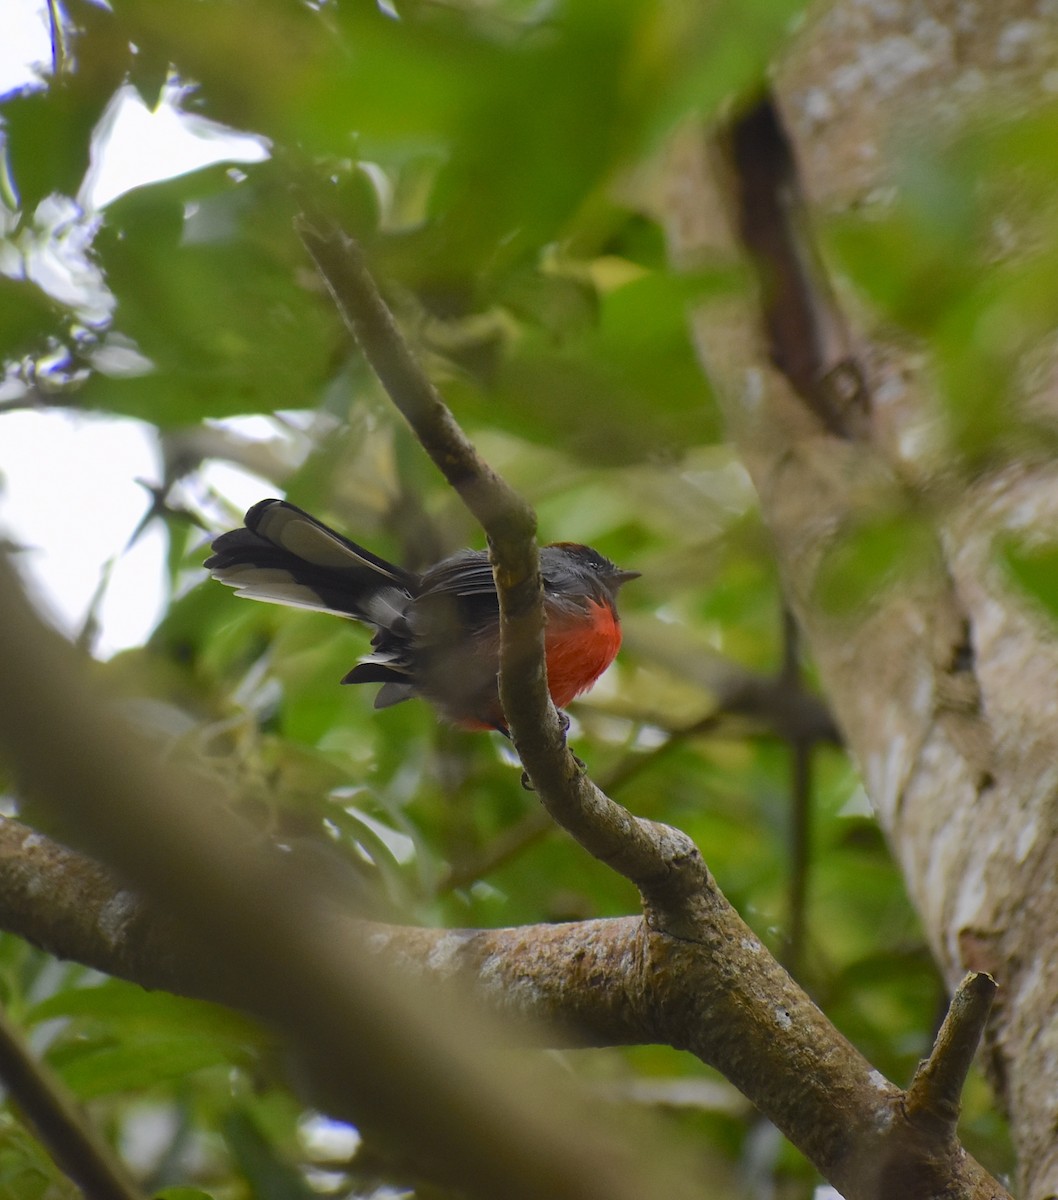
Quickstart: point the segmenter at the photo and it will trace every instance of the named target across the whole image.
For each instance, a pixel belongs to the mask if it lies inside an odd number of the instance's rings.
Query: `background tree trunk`
[[[1050,538],[1058,517],[1058,471],[1033,443],[1002,451],[973,472],[960,473],[947,456],[942,418],[920,347],[881,331],[843,299],[827,338],[821,339],[819,363],[852,361],[865,382],[871,415],[862,437],[832,435],[807,407],[788,363],[776,367],[762,332],[761,309],[724,300],[700,312],[696,337],[777,546],[789,601],[804,629],[826,689],[950,987],[970,968],[991,972],[1001,985],[990,1031],[990,1072],[1010,1116],[1021,1165],[1021,1195],[1037,1198],[1058,1194],[1058,908],[1053,897],[1058,871],[1058,689],[1058,640],[1053,622],[1011,583],[996,556],[1003,537]],[[900,147],[963,120],[973,108],[1036,104],[1054,60],[1054,30],[1045,5],[1020,1],[986,6],[913,0],[868,6],[847,0],[825,8],[801,33],[776,79],[777,104],[795,149],[802,188],[814,220],[899,194]],[[837,612],[820,598],[820,567],[848,528],[872,513],[908,513],[907,574],[854,611]],[[730,253],[735,242],[729,173],[695,138],[678,151],[665,208],[675,254]],[[1036,390],[1017,397],[1018,412],[1052,413],[1057,400],[1053,370],[1039,369]],[[784,286],[767,262],[761,292]]]

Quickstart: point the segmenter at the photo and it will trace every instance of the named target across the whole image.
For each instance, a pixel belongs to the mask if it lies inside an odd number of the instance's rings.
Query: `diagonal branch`
[[[349,329],[393,401],[429,455],[484,528],[490,545],[501,613],[500,697],[520,758],[545,808],[587,851],[638,886],[654,919],[674,932],[687,933],[689,907],[704,885],[705,871],[699,852],[682,833],[632,816],[593,784],[566,746],[564,731],[548,695],[543,643],[544,609],[535,536],[536,518],[530,507],[481,459],[410,350],[368,270],[360,245],[321,213],[298,218],[298,230]]]
[[[366,265],[361,246],[320,212],[298,217],[295,225],[342,317],[386,391],[442,474],[488,533],[503,544],[509,539],[520,539],[535,532],[535,518],[526,503],[485,462],[455,420],[441,396],[409,348]]]
[[[134,1185],[114,1153],[81,1112],[66,1088],[46,1065],[34,1058],[4,1011],[0,1010],[0,1080],[19,1110],[29,1119],[33,1128],[56,1162],[89,1200],[143,1200],[142,1194]]]

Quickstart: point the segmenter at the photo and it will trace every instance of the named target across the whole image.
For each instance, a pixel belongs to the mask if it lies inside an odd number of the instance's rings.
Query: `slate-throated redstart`
[[[364,622],[374,628],[373,651],[347,674],[341,683],[382,683],[374,705],[381,709],[418,695],[430,701],[446,720],[465,728],[507,730],[498,694],[499,604],[488,552],[465,549],[417,575],[372,554],[284,500],[266,499],[246,512],[244,528],[219,535],[205,564],[215,578],[235,588],[240,596],[296,607],[321,610]],[[592,548],[572,542],[542,546],[540,559],[546,617],[545,652],[549,691],[559,709],[590,688],[613,660],[622,642],[615,601],[618,588],[640,572],[622,570]]]

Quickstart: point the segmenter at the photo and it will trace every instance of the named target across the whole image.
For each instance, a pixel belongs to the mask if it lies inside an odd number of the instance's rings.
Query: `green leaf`
[[[61,319],[59,306],[33,282],[0,274],[0,362],[10,362],[27,355],[42,352],[46,339],[59,331]]]
[[[235,182],[220,170],[129,193],[108,209],[106,225],[96,241],[99,257],[118,303],[114,323],[153,364],[153,371],[109,378],[97,372],[80,394],[85,404],[172,426],[204,417],[308,406],[328,375],[334,315],[301,287],[296,272],[303,263],[301,247],[293,235],[290,210],[261,176],[261,188]],[[252,211],[253,229],[244,227]]]
[[[730,287],[731,278],[722,274],[687,277],[658,272],[640,276],[601,296],[598,323],[587,324],[583,315],[557,337],[546,329],[528,329],[499,367],[490,393],[477,392],[458,380],[448,389],[457,410],[462,416],[505,427],[537,442],[559,444],[585,461],[611,465],[676,455],[685,448],[713,441],[719,434],[719,417],[690,340],[690,309],[696,297]]]
[[[68,1087],[80,1098],[87,1099],[117,1094],[148,1091],[191,1076],[197,1071],[217,1067],[227,1069],[233,1064],[226,1048],[196,1034],[171,1034],[152,1037],[137,1037],[109,1045],[97,1045],[87,1049],[66,1048],[49,1056]]]
[[[22,208],[31,212],[44,197],[52,193],[75,196],[88,169],[92,134],[123,79],[131,56],[129,43],[114,15],[100,5],[80,4],[78,14],[80,32],[74,41],[77,70],[52,81],[46,90],[17,94],[0,105],[10,166]]]
[[[879,604],[892,587],[905,582],[935,560],[935,538],[929,526],[921,519],[904,512],[873,515],[841,535],[823,557],[815,581],[817,601],[829,612],[836,615],[852,613]]]
[[[264,1136],[250,1115],[245,1111],[234,1111],[224,1121],[224,1135],[230,1149],[256,1200],[316,1200],[317,1194]]]
[[[95,986],[69,986],[41,1001],[30,1009],[25,1018],[28,1023],[36,1023],[61,1017],[87,1017],[117,1021],[127,1030],[193,1033],[198,1037],[241,1044],[255,1041],[262,1035],[251,1020],[224,1007],[158,992],[148,992],[134,984],[115,979],[109,979]]]
[[[1013,582],[1047,611],[1053,618],[1058,618],[1058,544],[1030,545],[1018,540],[1011,539],[999,547],[999,558]]]

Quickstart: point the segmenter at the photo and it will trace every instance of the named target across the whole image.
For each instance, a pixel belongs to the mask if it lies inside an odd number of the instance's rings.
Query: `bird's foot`
[[[559,719],[563,735],[568,733],[571,723],[571,719],[567,713],[562,710],[556,710]],[[527,771],[523,770],[521,776],[521,785],[525,791],[535,792],[535,788]],[[571,752],[579,774],[587,771],[586,765],[580,758]]]

